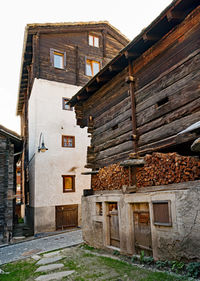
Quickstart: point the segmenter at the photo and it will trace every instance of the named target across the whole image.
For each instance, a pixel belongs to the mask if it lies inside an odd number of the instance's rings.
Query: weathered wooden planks
[[[72,84],[73,85],[83,85],[88,82],[91,77],[87,76],[85,72],[86,68],[85,64],[86,58],[98,61],[100,61],[103,67],[122,47],[124,47],[123,43],[117,41],[117,39],[108,33],[102,34],[102,29],[98,30],[96,29],[89,31],[83,27],[82,29],[75,31],[70,32],[66,30],[66,32],[55,31],[51,33],[49,32],[40,32],[39,43],[39,50],[37,47],[38,56],[38,60],[34,66],[40,68],[40,72],[38,77],[49,80]],[[53,68],[50,57],[50,48],[66,53],[66,69]],[[89,46],[88,41],[88,37],[89,33],[90,33],[99,37],[99,48]],[[107,53],[107,46],[109,51]],[[104,43],[106,46],[103,46]],[[34,46],[36,45],[34,42]]]

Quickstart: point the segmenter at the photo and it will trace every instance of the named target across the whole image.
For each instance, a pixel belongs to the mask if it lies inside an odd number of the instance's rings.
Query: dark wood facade
[[[17,157],[14,157],[14,153],[20,152],[21,148],[21,141],[20,136],[4,127],[0,125],[0,244],[9,242],[12,238],[14,218],[15,202],[16,185],[15,187],[16,179],[15,172]]]
[[[87,166],[95,169],[127,159],[132,151],[136,156],[155,151],[177,151],[183,153],[189,153],[189,144],[198,136],[198,132],[193,132],[189,134],[178,135],[183,129],[200,120],[200,99],[199,78],[200,70],[199,63],[200,55],[199,50],[200,36],[200,8],[197,1],[177,0],[164,10],[160,16],[128,45],[95,77],[71,99],[71,105],[75,105],[77,123],[82,127],[88,126],[88,131],[91,135],[91,145],[88,149]]]
[[[102,67],[112,59],[116,54],[120,50],[130,41],[107,22],[87,22],[85,23],[76,23],[72,24],[68,23],[58,24],[28,24],[25,31],[25,39],[22,59],[21,78],[19,90],[18,108],[17,113],[21,116],[26,98],[26,92],[29,97],[34,78],[40,78],[69,84],[82,86],[92,78],[86,75],[86,59],[96,60],[100,62]],[[65,53],[65,57],[66,61],[63,69],[55,68],[53,65],[51,54],[51,50],[54,50]],[[99,47],[96,47],[89,45],[89,35],[93,35],[99,38]]]

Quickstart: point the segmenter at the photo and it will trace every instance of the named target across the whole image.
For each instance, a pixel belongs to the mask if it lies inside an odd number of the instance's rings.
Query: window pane
[[[63,139],[62,143],[63,147],[74,147],[75,143],[74,145],[75,140],[74,142],[74,137],[68,136],[63,136],[62,139]]]
[[[73,139],[72,138],[68,138],[68,145],[69,147],[73,147]]]
[[[89,35],[89,45],[92,46],[93,46],[93,36]]]
[[[86,75],[91,76],[92,76],[92,70],[91,63],[87,61],[86,64]]]
[[[63,99],[63,109],[68,110],[72,110],[72,109],[68,103],[69,99]]]
[[[95,47],[99,47],[99,38],[98,37],[94,37],[94,45]]]
[[[55,54],[54,55],[54,67],[59,68],[64,68],[63,57],[63,55]]]
[[[100,68],[100,64],[97,62],[93,62],[93,75],[97,74],[99,72]]]
[[[64,189],[71,190],[73,186],[72,185],[72,177],[65,177],[64,180]]]

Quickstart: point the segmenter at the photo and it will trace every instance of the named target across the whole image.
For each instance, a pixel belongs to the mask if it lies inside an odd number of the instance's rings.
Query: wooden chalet
[[[122,252],[130,254],[139,254],[142,250],[158,259],[176,259],[180,258],[191,259],[200,259],[199,254],[196,250],[200,246],[197,238],[200,227],[199,218],[194,231],[190,234],[191,226],[199,209],[198,204],[200,193],[199,152],[191,150],[191,146],[200,134],[199,126],[192,126],[193,130],[184,130],[190,126],[197,123],[200,119],[200,60],[200,10],[199,1],[193,0],[174,0],[162,13],[99,72],[70,100],[70,105],[75,106],[77,124],[81,127],[88,127],[88,131],[91,135],[91,145],[88,149],[87,163],[86,167],[91,168],[93,196],[83,197],[83,234],[86,241],[94,246],[116,248]],[[191,204],[191,199],[193,203],[190,212],[186,210]]]

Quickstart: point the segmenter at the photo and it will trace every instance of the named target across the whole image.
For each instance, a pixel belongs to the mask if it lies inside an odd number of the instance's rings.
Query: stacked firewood
[[[166,185],[170,184],[196,180],[196,179],[200,179],[200,161],[198,157],[185,156],[181,156],[176,153],[166,153],[168,154],[160,153],[154,153],[151,155],[146,155],[145,160],[146,164],[141,168],[137,169],[136,177],[137,187],[155,186],[162,185]]]
[[[121,189],[123,185],[128,185],[129,181],[129,178],[128,169],[122,167],[118,164],[114,164],[100,169],[98,174],[96,175],[92,175],[92,186],[93,190],[117,190]]]

